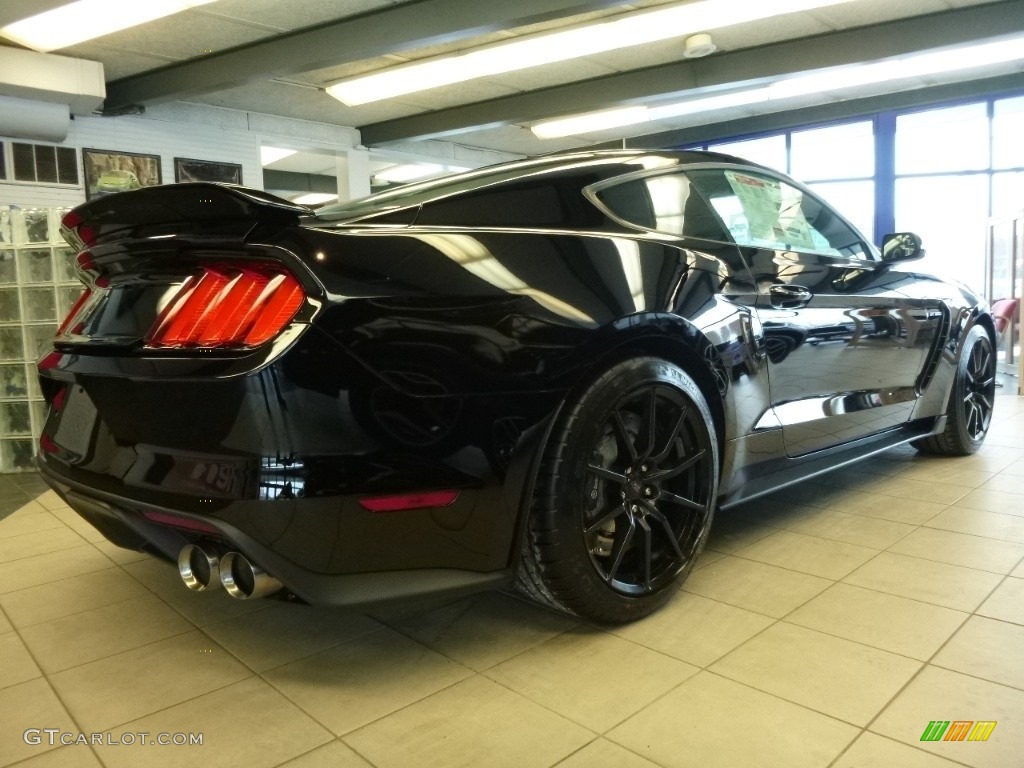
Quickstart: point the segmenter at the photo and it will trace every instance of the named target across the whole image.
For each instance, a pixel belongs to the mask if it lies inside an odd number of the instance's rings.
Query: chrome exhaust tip
[[[272,594],[283,588],[282,583],[251,562],[243,554],[236,552],[229,552],[222,557],[220,564],[220,580],[229,595],[238,599],[247,599],[264,597]]]
[[[222,584],[220,566],[220,559],[217,553],[209,552],[194,544],[187,544],[180,552],[178,558],[178,565],[179,573],[186,587],[194,591],[204,591],[220,588]]]

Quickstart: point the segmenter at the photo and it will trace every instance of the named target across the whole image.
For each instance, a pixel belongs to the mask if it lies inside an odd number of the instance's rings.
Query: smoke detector
[[[685,58],[700,58],[708,55],[716,51],[717,47],[709,34],[699,34],[688,37],[684,42],[684,49],[683,54]]]

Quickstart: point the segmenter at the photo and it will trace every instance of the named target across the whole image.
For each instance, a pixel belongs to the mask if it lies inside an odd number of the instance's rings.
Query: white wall
[[[145,115],[116,117],[75,117],[63,146],[160,155],[163,183],[174,183],[174,157],[242,164],[242,183],[260,189],[263,185],[260,147],[262,143],[300,144],[311,148],[342,152],[359,144],[359,133],[356,129],[194,104],[176,103],[151,107]],[[0,181],[0,204],[56,207],[73,206],[85,201],[84,188],[59,185]],[[3,142],[47,143],[0,137]],[[83,175],[79,154],[79,176]]]

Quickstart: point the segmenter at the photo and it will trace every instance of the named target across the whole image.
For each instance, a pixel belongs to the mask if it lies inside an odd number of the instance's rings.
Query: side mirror
[[[883,238],[882,247],[882,260],[886,263],[891,263],[915,260],[921,258],[925,255],[921,239],[917,234],[907,233],[888,234]]]

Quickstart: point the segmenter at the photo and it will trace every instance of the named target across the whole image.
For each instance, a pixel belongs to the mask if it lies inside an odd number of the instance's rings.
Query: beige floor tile
[[[699,667],[705,667],[775,622],[772,618],[686,592],[680,591],[667,606],[642,620],[611,629],[615,635],[681,660]]]
[[[40,513],[49,512],[48,508],[40,504],[38,500],[32,500],[19,507],[3,520],[13,520],[22,517]]]
[[[291,700],[337,735],[342,735],[418,701],[471,675],[470,670],[389,629],[385,628],[301,660],[277,668],[264,674],[265,678]]]
[[[1011,573],[1010,575],[1019,578],[1024,578],[1024,561],[1022,561]]]
[[[981,486],[981,490],[992,491],[1009,494],[1019,497],[1018,508],[1024,507],[1024,481],[1019,477],[1012,474],[996,474]],[[1020,514],[1024,514],[1023,510]]]
[[[396,768],[410,766],[418,768],[447,768],[451,766],[487,766],[491,768],[546,768],[593,739],[594,734],[487,679],[474,676],[347,735],[344,740],[379,768]]]
[[[17,627],[25,627],[150,594],[143,586],[119,568],[108,568],[102,570],[28,588],[0,596],[0,604]]]
[[[786,503],[821,508],[829,508],[841,503],[845,499],[854,497],[884,480],[875,475],[864,475],[871,478],[871,482],[866,484],[862,487],[849,487],[837,480],[831,483],[824,477],[809,481],[801,482],[769,495],[768,499],[781,501]],[[830,478],[841,473],[830,473]]]
[[[9,516],[0,520],[0,539],[48,530],[64,528],[64,523],[51,513],[40,508],[38,512]]]
[[[916,659],[928,660],[968,617],[966,613],[851,585],[838,583],[786,617],[786,621]]]
[[[193,592],[184,586],[176,568],[171,564],[151,556],[144,560],[124,565],[124,570],[138,580],[195,625],[201,627],[233,617],[266,609],[273,602],[268,600],[240,600],[232,598],[222,589],[203,592]]]
[[[84,745],[71,745],[50,750],[22,762],[18,763],[18,768],[104,768],[90,746]]]
[[[753,561],[730,556],[693,573],[682,586],[686,591],[769,616],[780,618],[828,587],[832,582],[825,579]]]
[[[279,768],[375,768],[340,740],[335,740],[317,748],[301,756],[282,764]]]
[[[980,615],[1024,625],[1024,578],[1008,578],[993,592],[977,611]]]
[[[83,729],[90,732],[111,729],[250,677],[252,672],[198,630],[54,674],[49,678],[58,693]]]
[[[152,594],[78,613],[23,628],[21,634],[42,668],[48,674],[77,666],[189,631],[193,627],[177,613]]]
[[[805,520],[824,514],[823,508],[786,502],[778,498],[779,494],[756,499],[733,508],[724,513],[720,513],[744,518],[756,524],[778,528],[786,528]]]
[[[704,549],[701,553],[697,562],[694,568],[695,571],[727,556],[725,553]]]
[[[821,768],[828,765],[859,732],[855,727],[711,673],[701,672],[609,733],[608,738],[667,768],[704,768],[708,766],[755,768]]]
[[[835,764],[833,768],[956,768],[958,764],[930,754],[921,750],[866,731],[858,738]]]
[[[658,768],[657,765],[607,739],[601,738],[592,742],[563,761],[557,764],[557,768]]]
[[[862,726],[866,725],[922,666],[919,662],[881,650],[781,621],[709,667],[711,671],[834,717]]]
[[[1024,692],[1018,690],[929,665],[886,709],[872,725],[870,730],[925,750],[932,754],[979,768],[1004,768],[1020,765],[1020,757],[1024,751]],[[987,742],[921,742],[921,737],[931,720],[948,720],[995,721],[997,725]]]
[[[70,508],[58,508],[51,510],[51,513],[69,527],[75,531],[84,539],[92,543],[99,543],[107,539],[92,525]]]
[[[5,614],[1,609],[0,611],[0,635],[13,630],[13,626]]]
[[[926,527],[951,531],[1000,540],[1024,544],[1024,517],[1015,515],[990,512],[953,506],[942,512],[926,524]]]
[[[870,492],[896,497],[948,505],[970,493],[970,488],[931,481],[905,479],[902,474],[891,478],[887,478],[871,486]]]
[[[896,499],[892,496],[876,493],[864,492],[833,505],[830,509],[912,525],[921,525],[943,510],[947,505],[933,502],[910,499]]]
[[[1002,579],[998,575],[909,556],[884,552],[845,578],[842,582],[962,611],[972,611],[980,605]]]
[[[5,594],[26,588],[112,567],[113,563],[91,545],[85,544],[71,549],[39,555],[14,562],[0,564],[0,594]]]
[[[877,554],[877,550],[823,538],[786,531],[778,531],[735,553],[737,557],[753,560],[833,580],[840,579]]]
[[[45,679],[38,678],[3,690],[0,701],[0,766],[6,766],[21,760],[40,755],[60,745],[50,745],[46,734],[40,734],[41,744],[25,743],[25,730],[31,728],[51,728],[73,733],[78,731],[71,717]],[[34,738],[34,734],[30,734],[30,741]]]
[[[482,671],[511,658],[577,625],[577,621],[510,596],[497,593],[488,593],[461,600],[393,624],[394,628],[442,654],[476,671]]]
[[[145,744],[98,746],[97,751],[107,768],[175,768],[190,764],[203,764],[226,768],[273,768],[283,762],[330,741],[334,736],[261,679],[253,678],[236,683],[121,726],[117,732],[154,734],[202,734],[203,742],[198,745],[165,746]]]
[[[147,553],[120,547],[104,539],[97,541],[92,541],[93,545],[109,558],[113,562],[119,565],[125,565],[132,563],[150,560],[153,556]]]
[[[486,676],[540,704],[596,732],[602,732],[623,720],[698,671],[696,667],[603,632],[582,628],[559,635],[486,672]]]
[[[995,476],[996,472],[977,469],[968,469],[957,463],[960,457],[945,459],[934,459],[918,463],[908,469],[899,476],[904,479],[920,480],[928,482],[932,481],[945,484],[965,487],[973,489],[981,486]]]
[[[254,671],[261,672],[318,652],[380,628],[380,624],[361,614],[332,609],[270,601],[270,605],[262,610],[227,619],[204,627],[205,632]]]
[[[1024,626],[979,616],[972,616],[969,620],[942,649],[932,661],[934,665],[1024,690]]]
[[[903,523],[833,510],[822,510],[820,514],[812,518],[802,520],[788,526],[788,531],[876,549],[885,549],[914,530],[914,526]]]
[[[17,633],[9,632],[0,636],[0,690],[41,676],[41,672]]]
[[[1000,541],[966,534],[928,528],[919,528],[892,546],[888,551],[1006,575],[1024,558],[1024,544]]]
[[[954,506],[1012,515],[1024,516],[1024,502],[1019,495],[991,489],[980,488],[973,491],[957,501]]]
[[[775,528],[752,522],[748,519],[733,515],[727,512],[719,515],[714,519],[705,549],[727,554],[732,553],[774,532]]]
[[[48,530],[43,530],[4,538],[0,538],[0,563],[11,563],[35,556],[80,547],[85,543],[84,539],[68,527],[63,525],[59,528]]]
[[[51,510],[65,508],[68,506],[65,501],[58,496],[54,491],[49,490],[36,497],[35,501],[46,509]]]

